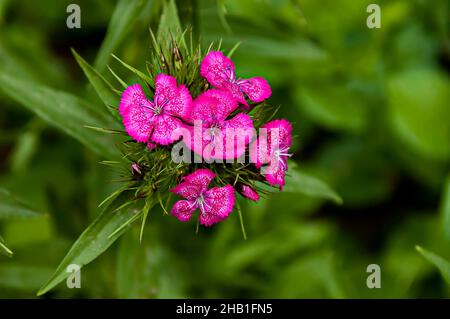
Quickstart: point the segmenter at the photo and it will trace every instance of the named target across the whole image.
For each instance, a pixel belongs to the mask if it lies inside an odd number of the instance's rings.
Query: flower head
[[[245,95],[253,102],[261,102],[270,97],[271,95],[271,88],[265,79],[261,77],[254,77],[247,79],[236,78],[234,63],[220,51],[212,51],[206,55],[201,64],[201,75],[208,80],[208,82],[216,88],[230,92],[235,99],[246,107],[248,108],[248,104],[246,100]]]
[[[222,220],[228,217],[233,209],[235,198],[234,189],[230,184],[223,187],[215,187],[208,189],[208,186],[215,176],[213,172],[208,169],[199,169],[184,177],[181,183],[170,191],[185,198],[185,200],[180,200],[175,203],[172,209],[171,214],[176,217],[181,221],[188,221],[196,210],[200,209],[200,222],[202,225],[209,226]]]
[[[231,159],[240,157],[245,151],[246,145],[248,145],[254,136],[254,130],[252,121],[249,115],[240,112],[231,118],[228,118],[232,112],[237,109],[237,102],[228,92],[213,89],[205,92],[196,98],[193,103],[192,111],[189,121],[194,124],[201,123],[201,130],[197,131],[195,127],[190,127],[191,133],[191,140],[187,145],[195,152],[203,156],[206,160],[215,159]]]
[[[292,126],[290,122],[284,119],[279,120],[273,120],[263,125],[262,128],[265,128],[259,136],[257,140],[252,143],[250,147],[250,158],[259,169],[264,164],[269,164],[265,172],[265,179],[272,185],[279,185],[281,190],[285,182],[284,180],[285,174],[288,168],[287,163],[287,158],[291,156],[288,152],[292,142]]]
[[[137,141],[149,143],[150,148],[154,146],[151,142],[163,145],[168,145],[174,141],[172,134],[175,129],[183,126],[182,121],[178,118],[185,118],[190,113],[192,105],[192,99],[188,90],[184,85],[177,86],[176,79],[171,76],[163,74],[157,74],[155,81],[155,92],[153,101],[147,99],[143,90],[139,84],[135,84],[127,87],[122,94],[121,100],[119,106],[119,112],[122,117],[123,123],[128,134]]]
[[[148,69],[155,83],[150,83],[147,77],[140,77],[148,86],[154,88],[153,100],[148,98],[140,84],[134,84],[125,88],[120,99],[119,110],[125,130],[137,143],[122,143],[124,158],[131,161],[131,188],[139,198],[169,191],[183,197],[172,206],[171,214],[181,221],[188,221],[198,209],[201,225],[209,226],[227,218],[232,211],[235,203],[235,191],[247,199],[257,202],[260,198],[259,189],[253,186],[258,182],[282,189],[290,150],[292,125],[286,120],[274,120],[260,127],[260,123],[269,115],[266,108],[257,108],[249,112],[251,106],[263,101],[271,96],[271,89],[265,78],[259,77],[244,79],[236,77],[234,63],[220,51],[209,52],[202,61],[200,50],[183,57],[183,52],[178,48],[167,56],[169,64],[158,55],[154,57],[152,67]],[[208,165],[185,176],[177,183],[185,170],[192,171],[188,164],[204,162]],[[217,174],[221,186],[208,187]],[[154,73],[162,69],[169,69],[171,75]],[[170,64],[179,65],[175,69],[165,68]],[[176,78],[186,80],[185,85],[177,82]],[[205,86],[205,77],[214,89]],[[257,139],[255,125],[261,131]],[[172,146],[181,136],[183,141]],[[249,160],[256,165],[245,164]],[[189,90],[194,94],[195,100],[191,96]]]

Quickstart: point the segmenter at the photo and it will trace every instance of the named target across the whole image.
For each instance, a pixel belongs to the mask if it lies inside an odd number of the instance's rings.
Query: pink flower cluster
[[[267,167],[271,168],[264,173],[267,183],[273,186],[279,186],[281,190],[284,185],[284,178],[287,167],[288,150],[292,141],[292,126],[286,119],[274,120],[263,125],[263,133],[257,137],[251,133],[229,143],[224,132],[229,129],[254,132],[253,121],[247,113],[252,107],[247,100],[258,104],[271,96],[271,89],[266,80],[260,77],[246,79],[236,78],[235,67],[232,61],[221,52],[215,51],[207,54],[201,64],[200,73],[214,88],[205,91],[193,100],[187,87],[182,84],[178,85],[174,77],[164,74],[157,75],[155,79],[155,90],[153,100],[148,99],[140,85],[136,84],[127,87],[122,94],[119,106],[119,111],[126,131],[135,140],[146,144],[150,149],[171,144],[180,139],[180,134],[173,133],[181,129],[194,132],[194,123],[200,122],[205,133],[198,139],[193,138],[186,142],[187,147],[207,160],[237,158],[243,155],[248,147],[250,160],[262,171]],[[185,198],[175,203],[171,213],[181,221],[189,220],[197,208],[200,210],[200,223],[209,226],[226,218],[233,209],[235,198],[235,188],[230,185],[208,188],[215,175],[210,169],[198,169],[183,178],[180,184],[170,191]],[[242,184],[237,184],[236,189],[242,196],[254,201],[259,200],[259,195],[252,187]],[[220,151],[205,152],[206,148],[216,141],[227,146]]]

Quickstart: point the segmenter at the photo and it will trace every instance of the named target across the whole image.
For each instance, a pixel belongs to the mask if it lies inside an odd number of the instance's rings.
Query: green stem
[[[238,201],[236,201],[236,205],[240,221],[241,227],[242,232],[244,240],[247,240],[247,238],[244,223],[241,209],[240,205]]]

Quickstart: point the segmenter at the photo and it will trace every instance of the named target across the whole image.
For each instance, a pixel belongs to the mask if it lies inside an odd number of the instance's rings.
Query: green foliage
[[[444,187],[444,189],[441,206],[441,212],[443,219],[443,223],[445,235],[448,241],[449,239],[450,241],[450,176],[449,176]]]
[[[7,95],[35,113],[45,121],[55,126],[77,139],[98,154],[105,155],[114,158],[117,153],[109,146],[111,142],[103,136],[93,133],[82,126],[87,125],[103,127],[109,127],[113,126],[112,120],[103,112],[89,103],[69,93],[54,90],[45,86],[22,79],[16,77],[7,73],[0,73],[0,84],[1,88]]]
[[[286,185],[283,190],[284,192],[289,193],[301,193],[309,196],[327,199],[329,199],[339,204],[343,203],[342,199],[332,188],[322,181],[298,169],[299,168],[291,164],[291,168],[286,178]]]
[[[419,246],[416,246],[416,250],[427,260],[438,268],[446,282],[450,285],[450,262],[432,252],[429,251]]]
[[[167,41],[171,35],[179,33],[182,29],[178,15],[177,9],[176,5],[175,0],[169,0],[167,1],[163,1],[163,8],[158,28],[157,40],[161,43]]]
[[[0,277],[2,281],[2,287],[7,289],[22,290],[37,290],[42,283],[42,280],[45,280],[52,272],[51,268],[21,265],[16,265],[12,266],[8,265],[9,266],[0,266]]]
[[[106,66],[110,58],[110,56],[129,33],[138,18],[138,17],[142,10],[149,10],[153,6],[156,1],[150,0],[120,0],[117,4],[109,23],[106,35],[98,52],[94,65],[97,70],[102,71]]]
[[[426,69],[412,69],[404,72],[393,77],[388,84],[389,88],[389,94],[391,118],[393,128],[401,139],[410,146],[430,158],[445,161],[450,159],[450,125],[448,120],[450,117],[450,109],[448,105],[450,100],[449,82],[447,78],[434,70]]]
[[[0,187],[0,220],[24,219],[41,215],[26,204],[22,201],[13,196],[9,191],[5,189]],[[10,257],[14,254],[7,246],[4,239],[0,235],[0,252]]]
[[[348,87],[333,84],[330,88],[325,85],[321,85],[320,88],[298,88],[299,96],[298,101],[298,105],[303,107],[306,114],[322,125],[326,127],[351,131],[362,131],[367,124],[367,110],[363,99],[359,96],[358,92],[351,91]]]
[[[0,220],[4,219],[21,218],[34,217],[39,216],[39,213],[31,208],[20,200],[11,195],[10,192],[3,188],[0,188]]]
[[[265,1],[243,0],[211,1],[146,0],[134,1],[82,1],[82,30],[61,28],[66,4],[48,1],[0,1],[0,185],[10,192],[0,191],[0,298],[35,297],[36,291],[50,298],[266,297],[271,298],[448,298],[449,242],[449,171],[448,22],[446,1],[381,0],[382,29],[366,28],[367,6],[372,1],[334,0]],[[207,84],[198,73],[199,58],[213,48],[232,54],[238,77],[264,76],[274,90],[269,104],[257,105],[251,115],[259,126],[279,108],[276,117],[286,117],[294,123],[294,152],[283,193],[258,184],[262,189],[273,191],[254,203],[239,198],[240,209],[233,211],[227,221],[210,228],[196,228],[196,220],[184,224],[165,214],[176,199],[155,192],[159,183],[173,184],[177,175],[154,176],[167,162],[161,161],[162,152],[146,153],[134,143],[129,142],[117,117],[117,103],[124,86],[133,83],[145,84],[151,97],[154,76],[162,71],[176,76],[179,82],[187,83],[194,96]],[[68,289],[60,284],[68,274],[65,269],[70,262],[82,265],[82,289]],[[375,262],[381,266],[383,289],[366,288],[366,266]],[[144,168],[144,176],[130,175],[130,163],[137,162]],[[232,180],[234,168],[224,167]],[[179,30],[189,30],[180,38]],[[247,238],[243,241],[242,224]]]
[[[119,101],[119,95],[114,93],[114,89],[112,85],[95,69],[88,64],[76,51],[72,49],[72,52],[76,60],[82,69],[87,78],[94,88],[100,98],[105,105],[108,110],[116,119],[120,120],[116,106],[118,105]]]
[[[106,207],[103,211],[81,235],[71,248],[52,276],[44,286],[38,291],[38,295],[42,295],[55,286],[70,274],[65,270],[69,265],[74,264],[83,267],[104,252],[126,229],[128,225],[127,221],[139,214],[141,202],[135,200],[130,203],[130,192],[121,192],[114,200],[111,204]]]
[[[0,237],[0,252],[6,255],[7,256],[11,257],[13,254],[13,252],[7,247],[5,241],[4,243],[4,239]]]

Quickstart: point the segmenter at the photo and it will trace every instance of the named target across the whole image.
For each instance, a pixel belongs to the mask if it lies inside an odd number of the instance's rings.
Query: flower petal
[[[240,87],[237,83],[228,82],[224,82],[223,87],[222,85],[221,89],[230,93],[237,102],[243,105],[245,109],[249,108],[244,94]]]
[[[176,79],[172,76],[161,73],[155,77],[155,94],[154,99],[156,104],[161,105],[174,98],[178,94],[178,89]]]
[[[224,120],[229,114],[225,108],[221,104],[219,98],[208,96],[205,92],[196,98],[193,103],[192,112],[190,118],[192,124],[195,121],[202,121],[202,125],[203,124],[208,127]]]
[[[204,193],[205,203],[206,210],[200,214],[200,223],[205,226],[209,226],[220,221],[225,219],[232,211],[234,206],[235,200],[234,188],[230,185],[227,185],[223,187],[216,187],[212,188]]]
[[[203,93],[203,96],[211,97],[217,99],[218,101],[218,108],[224,119],[230,115],[238,106],[237,100],[234,98],[232,94],[223,90],[211,89]]]
[[[209,142],[203,140],[203,129],[199,125],[199,129],[195,129],[195,128],[191,126],[187,126],[187,131],[188,129],[189,133],[187,136],[183,136],[183,140],[188,148],[197,154],[201,156],[203,155],[203,147]]]
[[[235,116],[229,120],[225,120],[222,131],[223,139],[223,144],[225,147],[225,152],[222,158],[227,159],[240,157],[241,155],[245,153],[246,146],[253,140],[255,133],[252,120],[250,116],[244,113],[240,113]]]
[[[269,152],[269,147],[267,135],[267,131],[260,131],[258,138],[253,142],[251,144],[249,148],[250,161],[258,168],[267,163],[270,162],[271,155]]]
[[[280,187],[280,191],[281,191],[285,183],[285,168],[284,170],[281,166],[277,166],[279,167],[272,172],[264,174],[266,179],[270,185],[274,186],[279,185]]]
[[[208,121],[206,123],[202,121],[202,125],[195,127],[188,127],[190,140],[185,141],[187,146],[193,151],[201,156],[208,161],[216,159],[234,159],[239,157],[245,153],[246,147],[255,136],[255,132],[251,118],[246,114],[240,113],[229,120],[212,122]],[[197,114],[201,113],[198,110]]]
[[[203,60],[201,64],[200,72],[203,77],[207,79],[210,84],[214,86],[219,88],[223,88],[224,84],[235,78],[235,68],[233,62],[220,51],[212,51],[207,54]]]
[[[211,170],[207,169],[197,169],[197,170],[190,174],[184,177],[183,180],[185,182],[196,186],[201,187],[202,190],[206,190],[211,181],[214,179],[215,175]]]
[[[288,120],[284,119],[276,119],[262,125],[262,128],[266,128],[268,129],[269,139],[272,132],[274,132],[274,129],[278,129],[278,133],[279,141],[280,145],[288,147],[291,146],[292,142],[292,126],[290,122]]]
[[[168,112],[169,112],[173,115],[178,116],[187,121],[188,121],[190,116],[192,112],[193,102],[191,95],[188,89],[185,85],[179,85],[179,92],[177,98],[172,101],[166,108]]]
[[[292,126],[289,121],[282,119],[276,119],[261,126],[258,139],[251,144],[249,150],[251,162],[255,163],[256,167],[261,167],[261,165],[271,162],[275,148],[282,149],[288,149],[292,143]]]
[[[183,126],[183,123],[178,119],[171,116],[162,114],[163,115],[158,115],[154,117],[153,126],[154,124],[154,130],[151,136],[151,140],[156,143],[163,145],[168,145],[176,140],[181,136],[177,133],[176,129]]]
[[[192,106],[192,98],[187,88],[183,85],[177,86],[177,82],[175,78],[171,76],[161,73],[156,76],[155,81],[155,94],[154,98],[157,105],[163,106],[165,112],[172,115],[180,117],[184,119],[188,117],[191,112]]]
[[[132,138],[139,142],[147,142],[152,131],[152,126],[153,114],[149,108],[152,107],[152,103],[148,101],[142,88],[138,83],[133,85],[129,86],[123,91],[119,105],[119,112],[122,117],[122,121],[126,131]]]
[[[268,83],[264,78],[260,77],[252,77],[254,78],[240,80],[238,81],[239,85],[242,90],[248,97],[251,101],[256,102],[261,102],[270,97],[272,92],[270,87]]]
[[[174,193],[183,197],[189,200],[194,200],[200,196],[203,190],[202,186],[197,185],[184,181],[186,182],[182,182],[178,185],[170,190],[170,192]]]
[[[185,222],[189,220],[196,209],[196,207],[191,201],[185,200],[181,200],[176,202],[172,208],[171,213],[171,215],[175,216],[179,221]]]

